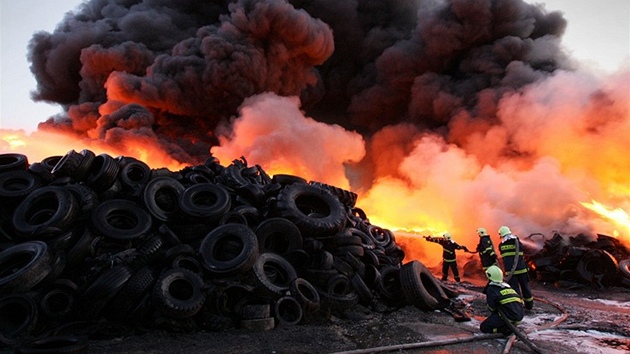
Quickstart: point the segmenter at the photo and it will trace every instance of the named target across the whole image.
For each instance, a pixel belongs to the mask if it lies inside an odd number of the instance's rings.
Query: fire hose
[[[507,317],[503,309],[499,307],[497,310],[501,318],[504,322],[510,329],[516,337],[517,337],[522,341],[536,353],[538,354],[542,354],[542,351],[532,342],[527,338],[526,334],[519,330]]]
[[[434,347],[452,345],[476,341],[491,339],[497,339],[504,338],[504,335],[499,333],[474,335],[466,337],[453,339],[422,342],[410,343],[393,345],[362,349],[338,352],[332,354],[362,354],[405,350],[410,349]],[[509,353],[510,349],[517,337],[537,353],[542,353],[539,348],[526,337],[523,332],[516,328],[511,328],[514,334],[508,340],[504,349],[503,354]],[[540,330],[551,328],[556,326],[568,318],[566,311],[559,305],[537,297],[536,301],[547,303],[555,307],[562,312],[562,316],[551,323],[539,326],[532,330],[525,332],[529,333]],[[516,335],[518,333],[521,335]]]
[[[520,249],[519,245],[520,243],[518,239],[516,239],[515,246],[515,255],[511,270],[509,272],[504,280],[507,284],[515,272],[519,259],[519,255]]]

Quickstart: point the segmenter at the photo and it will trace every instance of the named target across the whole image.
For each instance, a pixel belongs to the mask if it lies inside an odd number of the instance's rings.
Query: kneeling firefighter
[[[491,313],[480,325],[480,330],[484,333],[495,333],[510,334],[513,332],[505,321],[509,321],[514,325],[518,325],[524,316],[523,301],[517,292],[508,284],[503,281],[503,272],[498,266],[492,265],[486,271],[486,275],[489,281],[483,291],[486,295],[487,307]]]

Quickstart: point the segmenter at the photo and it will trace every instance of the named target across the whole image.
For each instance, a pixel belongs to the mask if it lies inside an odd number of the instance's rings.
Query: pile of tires
[[[545,241],[542,250],[534,254],[526,255],[526,258],[538,281],[554,284],[559,287],[572,288],[590,287],[599,290],[603,290],[611,286],[630,287],[628,279],[627,263],[630,256],[630,251],[618,239],[606,235],[598,234],[596,240],[581,234],[576,237],[567,237],[555,232],[553,237]]]
[[[24,348],[30,345],[80,345],[72,335],[88,336],[162,330],[174,332],[217,331],[233,328],[267,330],[279,325],[294,325],[310,319],[323,319],[359,304],[371,308],[413,305],[424,310],[435,310],[446,306],[457,293],[447,292],[419,261],[403,264],[404,250],[396,244],[392,231],[371,224],[363,211],[356,206],[357,195],[344,189],[292,175],[269,175],[259,166],[248,166],[244,157],[225,167],[211,156],[202,164],[171,171],[165,168],[153,169],[136,158],[71,150],[66,155],[48,157],[40,162],[30,163],[24,154],[0,154],[0,347]]]

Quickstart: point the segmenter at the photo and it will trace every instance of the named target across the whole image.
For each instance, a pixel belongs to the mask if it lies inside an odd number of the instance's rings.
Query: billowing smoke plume
[[[557,229],[569,232],[591,232],[598,227],[581,203],[597,198],[630,211],[628,180],[630,160],[618,157],[620,151],[630,151],[628,99],[628,73],[622,73],[602,81],[575,69],[561,47],[561,37],[567,24],[561,14],[518,0],[355,0],[351,1],[293,0],[190,1],[186,0],[90,0],[66,16],[53,33],[36,33],[30,44],[30,62],[38,83],[33,99],[62,104],[66,112],[40,124],[40,130],[68,132],[81,139],[120,145],[136,137],[183,163],[201,163],[211,151],[223,161],[246,156],[249,162],[349,188],[360,193],[359,201],[374,221],[391,227],[470,234],[478,225],[492,229],[507,223],[523,234]]]

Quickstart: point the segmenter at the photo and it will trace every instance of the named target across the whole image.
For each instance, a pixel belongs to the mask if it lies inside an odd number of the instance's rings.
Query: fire
[[[114,157],[119,156],[125,156],[134,157],[146,163],[153,168],[165,167],[175,171],[183,168],[186,164],[175,160],[166,152],[160,149],[155,142],[145,139],[128,139],[122,144],[113,147],[101,141],[89,139],[80,139],[73,135],[39,130],[29,134],[22,130],[8,130],[0,129],[0,153],[20,153],[27,156],[30,163],[37,162],[51,156],[61,156],[72,150],[79,151],[85,149],[91,150],[96,154],[108,154]]]
[[[620,207],[614,208],[608,207],[597,201],[593,200],[589,203],[585,202],[580,203],[585,207],[593,211],[606,219],[610,220],[616,225],[624,231],[620,234],[619,230],[613,230],[613,236],[618,237],[624,236],[626,238],[630,239],[630,216],[627,211],[626,211]]]

